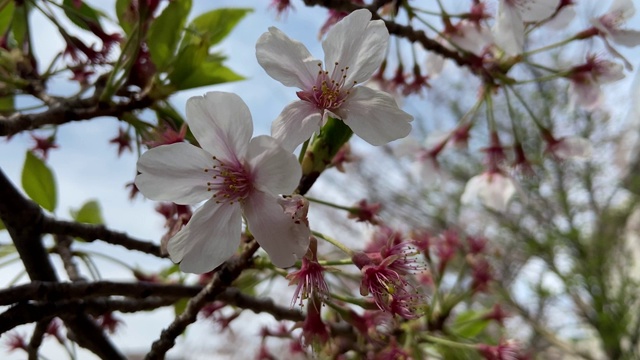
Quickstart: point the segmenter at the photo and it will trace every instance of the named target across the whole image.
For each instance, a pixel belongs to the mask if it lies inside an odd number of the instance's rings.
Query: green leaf
[[[73,219],[78,222],[92,224],[103,224],[104,222],[102,215],[101,208],[97,200],[89,200],[78,210],[71,210],[70,212]]]
[[[6,229],[6,228],[2,220],[0,218],[0,230],[2,230]]]
[[[11,113],[15,111],[14,96],[3,96],[1,97],[0,98],[0,114],[7,114]]]
[[[147,40],[152,61],[158,69],[162,70],[173,58],[185,24],[186,20],[191,8],[191,0],[171,1],[159,17],[154,20],[149,29]]]
[[[188,300],[189,299],[184,298],[182,299],[180,299],[174,303],[174,312],[176,316],[181,315],[179,314],[183,313],[187,306]]]
[[[181,48],[187,47],[192,44],[206,44],[207,48],[218,43],[227,36],[245,15],[253,11],[252,9],[244,8],[245,9],[235,8],[223,8],[207,12],[197,17],[188,25],[188,29],[183,41]]]
[[[2,0],[4,1],[0,1],[0,34],[5,34],[11,24],[12,18],[13,20],[14,12],[15,8],[14,1],[6,0]]]
[[[52,172],[45,163],[31,152],[27,151],[24,165],[22,173],[22,185],[24,190],[30,198],[47,210],[51,212],[55,210],[57,203],[56,183]]]
[[[8,245],[4,245],[0,246],[0,259],[1,259],[9,255],[16,253],[17,251],[14,245],[12,244],[6,244]]]
[[[212,63],[204,62],[197,68],[185,79],[178,85],[178,90],[182,90],[206,86],[229,82],[242,80],[245,78],[219,63]]]
[[[65,13],[68,18],[76,25],[85,30],[92,31],[88,24],[92,23],[100,27],[100,23],[99,19],[102,15],[102,13],[94,9],[85,3],[87,2],[82,0],[80,8],[76,8],[73,0],[64,0],[62,5]]]
[[[28,3],[23,3],[20,5],[15,7],[13,19],[11,24],[12,28],[12,32],[18,46],[18,47],[22,47],[22,46],[26,40],[28,32],[28,15],[30,8]]]
[[[133,29],[134,25],[138,19],[138,16],[131,6],[131,0],[117,0],[115,5],[115,9],[118,22],[121,27],[125,33],[130,34]]]
[[[464,338],[470,339],[475,337],[483,331],[487,326],[491,322],[487,319],[483,319],[482,314],[475,311],[469,311],[461,312],[456,318],[451,327],[453,332]]]

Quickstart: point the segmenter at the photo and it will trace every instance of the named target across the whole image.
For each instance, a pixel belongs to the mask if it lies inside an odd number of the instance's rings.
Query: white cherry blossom
[[[617,44],[628,47],[632,47],[640,45],[640,31],[621,28],[635,13],[635,7],[632,0],[614,0],[609,9],[605,14],[597,18],[592,19],[591,22],[594,27],[598,31],[602,38],[606,47],[611,54],[623,60],[627,69],[631,70],[632,66],[624,56],[611,46],[609,39]]]
[[[610,39],[617,44],[629,47],[640,45],[640,31],[625,29],[621,27],[635,14],[635,7],[632,0],[614,0],[606,14],[591,20],[593,26],[599,30],[603,34],[605,39]]]
[[[487,171],[471,178],[467,183],[461,198],[462,204],[470,204],[478,201],[484,205],[494,210],[501,212],[505,210],[510,200],[517,190],[512,179],[499,172],[491,171]]]
[[[465,20],[461,20],[452,30],[444,34],[448,40],[448,42],[444,42],[447,47],[452,48],[451,44],[455,45],[463,50],[473,53],[477,56],[481,56],[485,49],[495,41],[492,33],[487,27],[481,26],[474,22]]]
[[[371,21],[371,14],[368,10],[362,9],[353,12],[332,27],[323,42],[326,70],[321,61],[314,58],[303,44],[291,39],[277,28],[272,27],[258,39],[256,46],[256,55],[259,63],[270,76],[288,87],[296,87],[301,90],[296,93],[300,100],[287,105],[272,125],[272,136],[279,140],[286,149],[292,151],[315,133],[329,116],[340,119],[353,130],[356,135],[373,145],[382,145],[410,134],[413,117],[400,109],[393,98],[385,92],[358,85],[369,79],[381,64],[386,54],[389,36],[387,29],[381,20]]]
[[[553,15],[560,4],[560,0],[500,0],[499,2],[494,32],[495,43],[503,49],[508,55],[513,56],[521,54],[524,50],[525,32],[525,23],[530,22],[538,22],[546,19]]]
[[[266,251],[275,265],[281,267],[290,266],[306,253],[309,241],[309,230],[306,224],[294,221],[279,202],[278,194],[290,194],[296,187],[301,175],[301,170],[295,156],[281,147],[276,140],[268,136],[259,136],[252,139],[253,126],[250,112],[245,103],[235,94],[219,92],[210,92],[201,97],[194,97],[188,100],[186,108],[186,120],[193,134],[202,148],[186,143],[178,143],[156,147],[143,154],[138,161],[139,174],[135,181],[136,186],[148,198],[161,201],[170,201],[180,204],[196,204],[206,201],[193,215],[187,225],[168,241],[167,249],[170,257],[184,272],[203,273],[212,270],[232,256],[240,244],[242,225],[242,215],[246,218],[248,227],[257,241]]]
[[[584,138],[576,136],[570,136],[568,137],[563,137],[557,140],[548,146],[547,150],[559,159],[563,160],[572,159],[580,160],[587,159],[591,157],[593,147],[590,141]]]
[[[577,104],[588,110],[592,110],[598,107],[602,100],[602,94],[601,85],[611,83],[623,79],[625,76],[623,66],[618,63],[598,58],[594,56],[589,56],[585,64],[578,66],[573,69],[573,73],[570,77],[570,85],[569,89],[571,96],[571,100],[572,104]]]

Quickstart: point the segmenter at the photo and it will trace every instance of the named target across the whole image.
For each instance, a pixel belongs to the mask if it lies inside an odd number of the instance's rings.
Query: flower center
[[[339,68],[339,63],[335,61],[333,73],[329,74],[329,72],[322,69],[322,64],[318,63],[319,70],[314,86],[309,90],[304,90],[297,92],[297,96],[302,100],[310,102],[320,109],[334,110],[338,108],[343,104],[350,93],[350,89],[357,83],[354,80],[353,84],[345,84],[349,67]]]
[[[214,192],[213,197],[217,203],[227,203],[232,204],[235,202],[242,202],[249,194],[252,188],[252,184],[251,177],[249,173],[240,162],[225,163],[213,156],[213,164],[211,168],[205,168],[203,171],[211,176],[211,180],[207,182],[207,191]]]

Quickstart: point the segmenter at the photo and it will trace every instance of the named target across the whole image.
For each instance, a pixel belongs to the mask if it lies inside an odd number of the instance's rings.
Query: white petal
[[[194,273],[204,273],[212,270],[230,258],[235,252],[239,246],[242,226],[241,211],[239,203],[231,205],[226,203],[218,204],[212,200],[207,202],[195,212],[185,227],[169,240],[167,248],[171,261],[180,262],[180,269],[185,272]]]
[[[135,183],[138,189],[148,198],[159,201],[170,201],[180,204],[195,204],[211,197],[211,193],[207,192],[207,181],[209,181],[209,175],[203,171],[205,167],[210,167],[213,163],[211,154],[199,148],[187,143],[178,143],[159,146],[145,152],[138,160],[137,169],[140,174],[136,176]]]
[[[322,115],[320,110],[308,102],[304,101],[295,101],[285,107],[279,116],[273,121],[271,129],[271,134],[280,144],[284,148],[290,152],[294,152],[295,148],[311,137],[314,132],[318,131],[322,123]]]
[[[616,43],[628,47],[634,47],[640,45],[640,31],[633,30],[619,29],[621,30],[611,31],[610,34],[611,40]]]
[[[187,102],[186,109],[186,120],[193,134],[198,141],[201,147],[222,160],[231,161],[243,157],[253,132],[253,125],[250,111],[242,99],[237,94],[222,92],[208,92],[203,97],[199,96],[190,98]]]
[[[399,108],[393,98],[389,94],[366,87],[362,86],[352,89],[352,93],[345,103],[335,112],[353,131],[357,135],[372,145],[383,145],[391,141],[406,137],[410,132],[412,127],[410,123],[413,119],[413,117]]]
[[[558,158],[563,159],[587,159],[591,157],[592,151],[592,146],[591,142],[584,138],[572,136],[561,139],[559,144],[554,147],[553,152]]]
[[[552,19],[546,23],[546,27],[547,26],[555,30],[560,30],[566,28],[573,20],[576,16],[575,4],[571,4],[573,5],[568,5],[563,7],[557,15]]]
[[[344,84],[361,83],[367,80],[378,68],[385,57],[389,38],[388,32],[382,20],[371,21],[371,11],[364,9],[354,11],[331,28],[323,42],[323,47],[325,54],[325,65],[330,74],[333,70],[335,61],[339,63],[338,69],[349,68]]]
[[[614,14],[623,22],[630,18],[634,16],[635,12],[635,8],[633,0],[614,0],[611,5],[607,13],[608,14]]]
[[[262,192],[256,191],[247,199],[244,208],[244,213],[247,219],[248,225],[251,232],[257,241],[269,255],[274,265],[284,268],[293,265],[296,261],[304,256],[308,249],[310,232],[307,226],[303,222],[296,223],[290,216],[286,215],[282,207],[275,196]]]
[[[444,67],[445,63],[445,59],[443,56],[436,54],[432,52],[427,53],[426,66],[426,70],[429,75],[432,79],[441,73]]]
[[[606,60],[600,60],[597,73],[594,75],[595,79],[599,84],[603,84],[615,82],[621,80],[625,77],[624,68],[621,64],[614,62]]]
[[[416,180],[423,186],[427,187],[438,183],[443,179],[443,174],[437,162],[432,158],[431,157],[424,159],[415,161],[411,168],[411,172]]]
[[[599,84],[591,81],[585,82],[577,82],[574,81],[570,83],[569,90],[573,101],[588,110],[592,110],[596,108],[601,102],[602,94]]]
[[[524,48],[524,23],[519,13],[515,7],[507,5],[502,0],[499,5],[495,26],[493,31],[495,43],[505,51],[509,55],[514,56],[522,53]]]
[[[398,142],[397,145],[392,148],[392,152],[395,157],[415,156],[419,151],[423,150],[423,148],[419,142],[415,138],[411,137],[407,137]]]
[[[486,47],[493,43],[493,36],[487,27],[482,27],[478,28],[477,24],[471,21],[463,20],[458,27],[458,32],[448,39],[457,46],[476,55],[481,56]]]
[[[258,62],[269,75],[276,80],[289,87],[297,87],[301,89],[309,89],[314,85],[318,72],[322,69],[318,65],[322,62],[314,58],[303,44],[290,38],[280,30],[274,27],[270,27],[268,32],[264,33],[258,40],[256,44],[256,55]]]
[[[523,21],[526,22],[537,22],[548,18],[554,14],[560,3],[560,0],[512,0],[517,8]]]
[[[484,173],[473,177],[467,182],[465,189],[461,197],[462,204],[469,204],[478,200],[484,205],[497,211],[505,211],[509,201],[515,193],[515,186],[510,178],[498,173]]]
[[[290,152],[281,147],[275,138],[264,135],[253,138],[250,143],[247,155],[247,160],[251,169],[251,174],[254,180],[254,186],[259,190],[274,194],[290,194],[294,191],[298,184],[301,176],[301,168],[295,156]]]

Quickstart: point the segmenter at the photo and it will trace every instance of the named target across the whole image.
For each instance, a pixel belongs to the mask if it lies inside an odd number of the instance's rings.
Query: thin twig
[[[47,318],[41,320],[37,323],[29,343],[27,348],[28,358],[30,360],[39,360],[38,355],[38,351],[41,344],[44,336],[51,320],[51,318]]]
[[[259,246],[254,239],[247,245],[242,253],[223,264],[221,268],[215,273],[211,281],[206,285],[204,289],[190,300],[187,304],[186,308],[167,328],[162,331],[160,338],[153,343],[150,351],[145,358],[146,360],[157,359],[164,359],[166,352],[175,345],[175,340],[179,335],[183,333],[187,326],[195,321],[200,310],[206,303],[209,298],[214,297],[221,293],[227,287],[240,275],[242,271],[250,265],[253,255]]]
[[[55,249],[62,261],[68,276],[71,281],[83,281],[87,280],[81,276],[71,250],[72,238],[68,236],[62,235],[57,235],[53,237],[56,241],[56,247]]]

